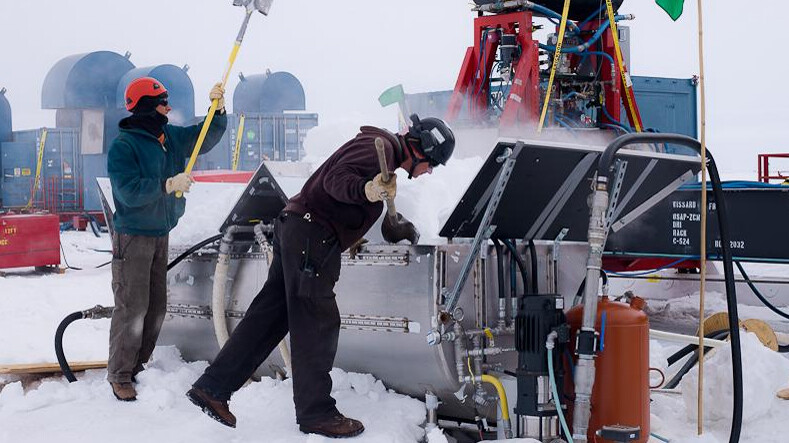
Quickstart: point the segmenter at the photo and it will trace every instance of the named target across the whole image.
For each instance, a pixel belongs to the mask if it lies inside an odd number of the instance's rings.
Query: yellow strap
[[[556,70],[561,58],[561,52],[569,10],[570,0],[565,0],[564,3],[560,25],[558,33],[558,38],[555,51],[547,88],[539,122],[537,132],[541,133],[549,104]]]
[[[30,209],[32,206],[34,198],[40,183],[40,178],[43,160],[43,156],[45,144],[48,132],[47,128],[43,128],[38,151],[37,156],[37,160],[36,171],[32,190],[30,198],[26,206],[26,209]]]
[[[241,139],[243,135],[245,119],[245,115],[241,113],[236,139],[233,156],[232,165],[232,170],[235,171],[237,170],[239,161],[240,153]]]
[[[615,49],[615,54],[622,81],[622,89],[625,96],[627,104],[634,121],[632,123],[637,133],[642,131],[641,125],[636,116],[634,101],[630,93],[629,86],[631,82],[626,72],[619,43],[619,38],[611,0],[606,0],[607,14],[609,19],[611,31]]]

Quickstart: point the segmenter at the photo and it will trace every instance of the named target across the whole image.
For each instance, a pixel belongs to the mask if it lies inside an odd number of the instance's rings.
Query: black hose
[[[724,270],[732,357],[733,393],[733,406],[732,421],[729,439],[730,443],[738,443],[740,436],[742,424],[743,396],[741,348],[736,290],[733,272],[733,261],[731,251],[728,221],[726,204],[718,171],[711,153],[706,150],[706,167],[709,172],[716,204],[721,244],[721,252]],[[623,135],[611,142],[601,156],[598,165],[599,174],[608,174],[612,167],[615,154],[618,150],[627,145],[641,143],[670,143],[689,147],[701,153],[701,143],[697,140],[690,137],[678,134],[637,133]]]
[[[223,234],[217,234],[202,241],[196,244],[188,249],[168,264],[167,269],[169,271],[179,263],[192,254],[198,250],[209,244],[221,239],[223,236]]]
[[[573,301],[573,306],[578,305],[583,297],[585,289],[586,279],[583,279],[577,291]],[[605,271],[601,269],[600,272],[600,276],[603,281],[603,285],[608,285],[608,280],[607,275]]]
[[[501,243],[497,238],[492,238],[495,247],[497,258],[497,269],[498,279],[497,283],[499,300],[502,300],[506,298],[505,287],[504,261],[503,254],[503,247]]]
[[[695,353],[689,358],[678,372],[664,386],[665,389],[672,389],[676,388],[683,378],[691,368],[697,364],[699,359],[698,345],[689,345],[695,347],[690,351]],[[729,331],[718,331],[709,338],[720,339],[724,339],[729,333]],[[711,346],[704,346],[705,353],[711,349]]]
[[[766,299],[755,286],[747,274],[739,261],[733,262],[736,264],[743,277],[750,288],[760,301],[767,307],[776,314],[786,319],[789,319],[789,314],[782,311],[777,308]]]
[[[689,344],[667,358],[667,363],[669,367],[690,353],[695,351],[699,348],[697,344]],[[728,335],[728,331],[716,331],[705,334],[705,338],[715,339],[719,339],[719,336],[724,335],[722,336]]]
[[[514,246],[509,240],[505,239],[501,241],[507,248],[510,252],[512,257],[515,259],[521,274],[524,292],[528,292],[528,280],[527,275],[524,264],[522,259]]]
[[[532,294],[538,294],[538,284],[536,276],[538,275],[538,267],[537,260],[536,247],[533,238],[528,240],[528,244],[530,255],[532,279]]]
[[[70,367],[64,353],[62,343],[63,336],[66,329],[72,322],[84,318],[83,312],[79,311],[68,315],[60,323],[57,328],[55,336],[55,350],[58,362],[62,372],[69,382],[76,382],[77,380],[70,368]]]

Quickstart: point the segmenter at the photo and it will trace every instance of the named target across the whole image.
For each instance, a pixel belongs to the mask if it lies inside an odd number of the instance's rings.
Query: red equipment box
[[[60,228],[58,215],[52,214],[20,214],[18,215],[0,215],[0,269],[35,266],[60,265]]]

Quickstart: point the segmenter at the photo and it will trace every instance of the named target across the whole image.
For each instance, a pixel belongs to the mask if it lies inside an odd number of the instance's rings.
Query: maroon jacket
[[[298,194],[292,197],[284,210],[303,214],[309,212],[316,221],[332,229],[340,242],[341,250],[345,250],[364,235],[379,217],[383,209],[383,202],[370,203],[365,196],[364,185],[381,172],[374,143],[375,137],[381,137],[384,141],[388,169],[393,172],[405,159],[399,136],[393,134],[386,130],[364,125],[360,133],[347,142],[326,160],[311,176]]]

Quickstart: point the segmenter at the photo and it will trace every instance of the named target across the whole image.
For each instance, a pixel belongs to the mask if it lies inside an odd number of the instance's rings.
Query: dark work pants
[[[340,273],[341,255],[336,238],[328,229],[304,216],[291,213],[282,213],[275,222],[273,248],[273,258],[266,283],[250,305],[245,315],[213,362],[193,385],[220,399],[227,400],[254,372],[283,338],[290,332],[294,397],[297,423],[310,424],[338,414],[334,399],[330,396],[332,385],[329,373],[332,368],[337,348],[340,323],[340,318],[333,289]]]
[[[168,236],[150,237],[116,233],[113,236],[112,285],[115,303],[110,330],[110,344],[107,379],[111,382],[130,382],[132,377],[142,369],[142,364],[148,361],[154,349],[166,312],[167,291],[166,284],[168,249]]]

